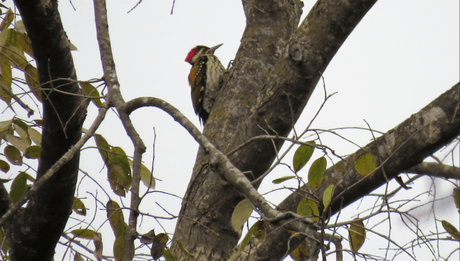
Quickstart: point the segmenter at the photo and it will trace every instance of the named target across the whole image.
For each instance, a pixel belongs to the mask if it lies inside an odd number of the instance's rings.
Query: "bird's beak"
[[[223,45],[223,43],[216,45],[210,48],[207,52],[207,53],[212,54],[214,54],[215,50],[219,48],[219,47]]]

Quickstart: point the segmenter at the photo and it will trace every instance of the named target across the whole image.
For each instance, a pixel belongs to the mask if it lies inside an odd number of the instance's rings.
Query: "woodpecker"
[[[220,90],[220,80],[225,71],[224,67],[219,60],[214,54],[215,50],[223,44],[219,44],[210,48],[208,47],[199,45],[190,50],[185,60],[192,65],[188,78],[191,89],[191,93],[192,101],[195,112],[199,117],[203,125],[205,124],[211,111],[214,102]]]

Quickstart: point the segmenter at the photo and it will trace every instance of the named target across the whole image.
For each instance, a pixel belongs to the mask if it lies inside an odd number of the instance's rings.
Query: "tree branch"
[[[248,199],[256,211],[260,213],[266,221],[274,222],[288,229],[301,232],[302,239],[306,235],[312,235],[318,227],[311,219],[298,215],[293,212],[282,212],[272,208],[262,195],[260,195],[243,173],[233,165],[227,157],[220,151],[177,109],[168,103],[160,99],[152,97],[143,97],[129,101],[122,109],[128,114],[137,109],[144,106],[149,106],[158,107],[169,114],[194,137],[197,142],[209,153],[210,157],[209,163],[211,168],[215,168],[218,173],[232,186]]]
[[[126,103],[121,94],[111,47],[108,25],[106,4],[105,0],[94,0],[94,4],[96,20],[97,34],[104,72],[104,78],[107,84],[109,90],[108,97],[108,102],[114,105],[120,116],[123,125],[134,146],[133,173],[132,177],[130,210],[128,234],[126,237],[123,260],[127,261],[132,259],[132,253],[134,253],[134,240],[136,237],[137,219],[139,215],[139,206],[140,202],[139,189],[142,155],[146,149],[145,145],[134,127],[129,117],[129,113],[122,109]]]
[[[68,163],[80,150],[87,141],[95,132],[102,122],[105,117],[107,109],[106,107],[102,107],[94,121],[83,137],[72,147],[51,167],[48,170],[39,180],[37,180],[31,188],[11,207],[9,208],[7,212],[1,215],[0,222],[0,227],[6,223],[17,214],[20,209],[26,202],[37,194],[37,191],[41,190],[44,185],[61,169],[61,167]],[[0,194],[2,194],[2,190],[0,186]]]
[[[11,199],[8,192],[5,187],[3,183],[1,183],[0,186],[0,217],[3,217],[10,207],[11,203],[12,205]],[[1,222],[2,222],[0,218],[0,228],[1,226]]]
[[[325,171],[323,183],[319,189],[314,190],[308,185],[303,186],[278,205],[278,209],[286,211],[295,211],[301,199],[308,195],[321,199],[325,189],[330,183],[335,185],[334,195],[331,205],[331,215],[384,184],[402,172],[407,171],[414,166],[459,135],[460,115],[456,109],[460,101],[460,82],[429,104],[423,109],[377,139]],[[252,252],[251,260],[279,260],[279,256],[263,259],[267,252],[276,253],[284,253],[288,246],[277,242],[287,242],[290,236],[286,230],[278,229],[277,225],[270,225],[267,231],[272,231],[267,239]],[[359,174],[354,167],[357,159],[365,153],[370,153],[375,157],[379,167],[371,174],[365,177]],[[276,245],[277,250],[273,251]]]
[[[443,164],[430,162],[423,162],[409,169],[405,172],[423,175],[427,175],[432,177],[436,177],[449,179],[453,179],[460,180],[460,168]]]

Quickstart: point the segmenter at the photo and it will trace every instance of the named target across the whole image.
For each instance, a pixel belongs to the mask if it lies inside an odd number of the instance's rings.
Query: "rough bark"
[[[11,199],[8,192],[3,184],[1,184],[0,187],[0,217],[1,217],[7,212],[9,208],[11,203]]]
[[[243,1],[247,21],[247,25],[233,67],[226,76],[223,87],[205,127],[204,132],[217,148],[226,153],[252,137],[268,133],[283,136],[287,136],[307,102],[325,68],[347,37],[376,1],[319,1],[297,30],[301,4],[297,1],[276,1]],[[224,184],[219,176],[208,163],[208,156],[200,149],[189,186],[184,198],[179,220],[176,229],[172,249],[178,259],[187,258],[175,242],[179,242],[199,260],[227,260],[239,238],[230,225],[230,218],[234,208],[242,198],[234,188]],[[272,141],[262,140],[250,144],[230,156],[232,163],[242,171],[247,171],[249,179],[257,178],[269,167],[277,154]],[[274,143],[278,149],[283,143],[279,140]]]
[[[321,198],[325,188],[330,184],[336,184],[335,193],[337,198],[332,204],[332,214],[384,184],[402,172],[421,163],[425,158],[441,148],[460,134],[460,113],[458,113],[458,105],[460,101],[460,84],[459,82],[424,108],[377,139],[327,170],[324,177],[324,184],[314,192],[308,184],[300,189]],[[370,153],[377,159],[378,170],[373,174],[365,178],[357,172],[354,166],[359,157],[366,153]],[[281,209],[292,210],[296,208],[303,195],[293,193],[277,207]]]
[[[32,43],[33,50],[42,87],[43,107],[43,119],[42,148],[37,179],[41,178],[48,169],[73,145],[79,140],[83,121],[86,115],[87,100],[73,94],[80,94],[79,85],[75,82],[76,76],[67,37],[63,29],[57,6],[57,1],[40,1],[18,0],[14,2],[19,10]],[[65,165],[31,196],[27,206],[19,212],[7,226],[11,257],[12,260],[53,260],[55,246],[64,228],[71,211],[75,187],[78,175],[79,153],[76,153],[70,161]]]
[[[422,163],[415,166],[407,170],[406,172],[409,173],[417,174],[422,175],[427,175],[431,177],[436,177],[448,179],[453,179],[460,180],[460,170],[458,167],[446,165],[438,163],[426,162],[422,162]]]

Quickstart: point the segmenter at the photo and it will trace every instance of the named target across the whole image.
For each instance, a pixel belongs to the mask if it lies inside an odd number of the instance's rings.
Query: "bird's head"
[[[206,46],[199,45],[190,50],[185,60],[187,62],[191,64],[192,66],[197,60],[198,62],[198,58],[204,54],[214,54],[215,50],[219,48],[223,44],[219,44],[210,48]]]

